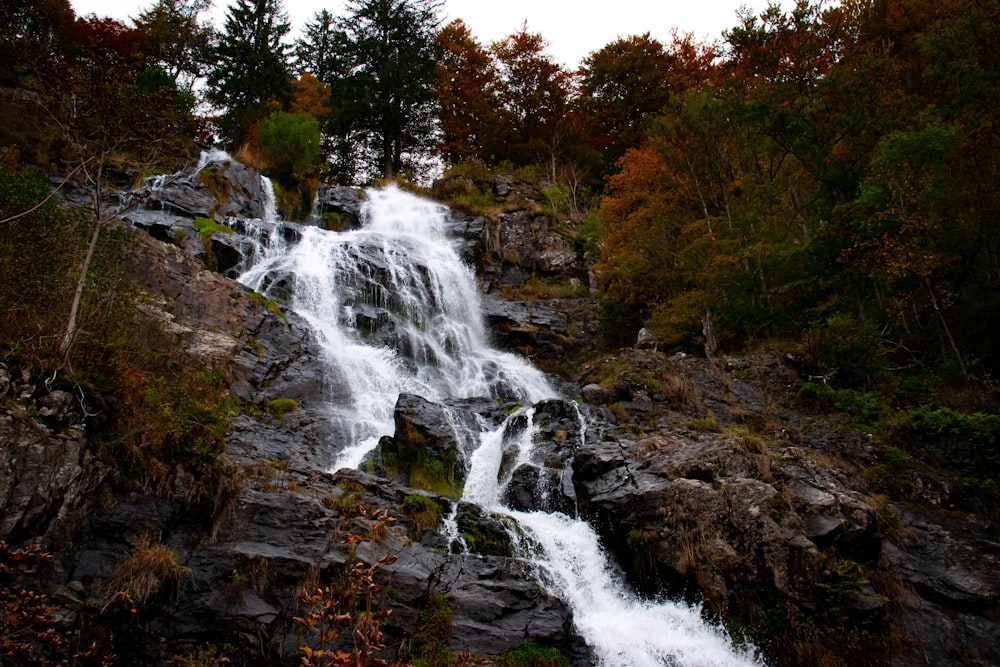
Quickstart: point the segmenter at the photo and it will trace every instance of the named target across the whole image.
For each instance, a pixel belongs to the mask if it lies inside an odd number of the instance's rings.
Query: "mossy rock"
[[[471,552],[486,556],[513,557],[514,549],[511,538],[506,526],[497,518],[493,515],[485,513],[477,506],[469,503],[460,503],[456,519],[458,531],[462,536]]]
[[[384,437],[366,461],[366,469],[375,474],[381,475],[413,488],[425,490],[449,498],[458,498],[462,495],[464,466],[461,460],[457,441],[443,406],[433,403],[415,395],[403,394],[398,398],[395,416],[395,433],[393,437]]]

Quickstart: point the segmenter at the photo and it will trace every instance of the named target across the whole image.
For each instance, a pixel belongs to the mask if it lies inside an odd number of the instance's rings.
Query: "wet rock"
[[[481,266],[484,257],[486,220],[481,216],[468,216],[450,210],[445,222],[446,233],[456,240],[458,254],[464,262],[474,267]]]
[[[510,534],[512,526],[509,519],[486,512],[476,505],[470,503],[460,502],[456,518],[457,529],[469,551],[484,556],[497,556],[510,557],[514,555],[514,550]]]
[[[450,497],[459,497],[465,473],[465,458],[444,406],[412,394],[400,394],[394,412],[395,432],[392,437],[384,436],[368,459],[375,472],[406,485],[431,491]]]
[[[530,357],[537,355],[547,358],[556,358],[572,345],[567,329],[568,319],[565,313],[543,303],[516,301],[506,301],[489,294],[483,296],[483,310],[486,321],[492,331],[495,344],[499,347],[524,354]]]
[[[314,213],[317,219],[316,224],[332,231],[346,231],[360,228],[361,224],[362,191],[358,188],[336,185],[331,186],[321,186],[317,191]]]

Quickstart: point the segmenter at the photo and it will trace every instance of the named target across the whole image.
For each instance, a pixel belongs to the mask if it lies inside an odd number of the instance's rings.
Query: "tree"
[[[544,163],[554,156],[564,136],[564,119],[569,110],[568,104],[573,84],[573,76],[556,63],[545,52],[547,44],[540,34],[529,32],[526,22],[520,31],[492,44],[490,50],[496,61],[499,73],[498,92],[500,141],[496,158],[509,160],[517,164]]]
[[[590,141],[601,154],[604,174],[608,172],[629,147],[638,147],[644,139],[649,118],[661,111],[672,96],[705,86],[712,79],[714,52],[712,48],[696,43],[690,35],[679,35],[675,32],[669,49],[648,34],[618,39],[585,58],[581,74],[580,104],[588,122]]]
[[[666,74],[669,62],[662,44],[647,34],[618,39],[586,57],[583,62],[581,82],[581,105],[591,126],[590,138],[600,152],[607,172],[613,166],[629,147],[638,147],[644,134],[643,121],[650,114],[658,112],[668,101],[670,92],[666,82]]]
[[[294,114],[310,114],[319,122],[325,121],[331,110],[330,103],[330,86],[314,77],[310,72],[306,71],[297,79],[292,82],[291,99],[288,106],[290,112]]]
[[[229,145],[237,147],[246,141],[255,125],[268,113],[270,104],[275,101],[279,106],[287,100],[290,87],[290,77],[286,44],[281,43],[290,28],[280,0],[236,0],[227,13],[223,32],[215,49],[217,61],[208,78],[209,100],[224,109],[220,122],[220,128]]]
[[[328,11],[324,9],[315,14],[312,20],[306,23],[302,35],[296,42],[294,47],[295,71],[300,75],[308,72],[321,82],[330,82],[339,72],[342,63],[335,52],[337,41],[335,17]]]
[[[175,82],[179,82],[186,90],[191,90],[197,80],[203,77],[214,62],[214,49],[215,31],[210,22],[199,22],[198,16],[211,8],[211,0],[157,0],[156,4],[139,14],[133,21],[136,27],[146,35],[146,50],[152,60],[162,68]]]
[[[294,114],[278,112],[269,116],[262,122],[259,137],[262,156],[269,165],[269,173],[284,184],[303,179],[310,172],[314,170],[320,155],[320,133],[318,120],[309,114]]]
[[[61,128],[74,162],[81,169],[93,191],[95,221],[86,253],[81,265],[67,326],[59,349],[68,362],[77,329],[77,316],[90,267],[102,228],[110,217],[103,204],[103,192],[108,171],[113,168],[144,167],[164,162],[171,164],[186,155],[195,126],[189,99],[162,70],[150,66],[144,33],[111,19],[100,19],[92,15],[74,23],[72,48],[60,64],[61,85],[53,90],[50,115]]]
[[[434,103],[433,86],[435,73],[434,38],[439,21],[440,0],[351,0],[348,4],[348,13],[338,21],[336,52],[342,64],[331,74],[334,108],[328,128],[336,143],[335,156],[341,159],[350,152],[360,159],[360,169],[369,177],[378,174],[388,177],[416,164],[416,158],[428,155],[433,143],[432,112]],[[353,165],[342,162],[337,169],[344,176],[353,176]]]
[[[436,37],[437,60],[434,90],[438,105],[439,140],[438,151],[445,160],[453,164],[462,160],[477,159],[485,163],[492,163],[499,148],[497,136],[497,72],[491,56],[478,42],[461,19],[456,19],[443,28]]]
[[[54,62],[60,58],[65,47],[75,17],[68,0],[0,0],[0,15],[4,16],[0,24],[0,85],[14,85],[20,83],[21,79],[29,73],[48,68]]]

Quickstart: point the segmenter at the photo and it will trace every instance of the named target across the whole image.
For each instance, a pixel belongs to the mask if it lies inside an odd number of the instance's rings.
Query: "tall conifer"
[[[236,0],[227,13],[223,32],[216,48],[217,63],[208,78],[210,90],[209,100],[224,109],[218,125],[230,146],[238,147],[247,139],[253,128],[267,113],[269,102],[283,103],[290,92],[290,76],[288,58],[288,46],[282,42],[290,27],[280,0]]]
[[[349,0],[347,14],[338,21],[337,48],[342,58],[340,71],[332,73],[330,81],[335,106],[328,129],[335,142],[336,169],[341,176],[364,177],[379,175],[390,177],[415,163],[419,157],[429,154],[433,143],[433,85],[435,73],[434,38],[438,28],[440,0]],[[357,165],[351,163],[351,154],[358,160]]]

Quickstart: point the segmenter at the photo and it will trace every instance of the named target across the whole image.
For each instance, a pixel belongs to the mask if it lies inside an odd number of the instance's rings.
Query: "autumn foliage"
[[[260,141],[310,120],[308,150],[299,150],[293,165],[277,156],[271,141],[272,175],[307,206],[319,175],[368,181],[379,173],[417,176],[431,166],[524,169],[545,179],[540,189],[569,193],[568,215],[578,222],[599,210],[601,256],[596,268],[609,344],[628,343],[640,326],[653,328],[665,344],[699,350],[701,321],[711,311],[719,341],[728,350],[768,340],[839,337],[846,321],[872,341],[866,369],[836,356],[809,354],[841,378],[866,383],[876,368],[923,366],[964,378],[1000,369],[992,333],[999,324],[1000,240],[993,227],[1000,145],[994,100],[1000,91],[1000,75],[993,62],[1000,43],[997,3],[958,0],[801,0],[788,10],[779,5],[738,11],[733,27],[707,44],[676,30],[665,43],[648,34],[625,36],[596,49],[574,71],[554,61],[544,37],[525,24],[507,37],[483,45],[460,18],[440,25],[441,4],[433,0],[356,0],[342,17],[319,11],[291,50],[279,40],[289,28],[282,4],[273,0],[240,0],[220,36],[197,17],[206,9],[203,0],[160,0],[130,25],[93,15],[77,19],[65,0],[4,4],[10,24],[0,30],[0,81],[36,91],[44,106],[0,129],[7,161],[78,164],[92,153],[114,168],[183,159],[193,138],[207,139],[206,123],[196,117],[193,81],[201,80],[223,135],[261,154]],[[52,117],[58,127],[49,133],[38,128]],[[24,95],[9,114],[23,114]]]
[[[601,210],[603,253],[598,269],[609,304],[627,304],[666,341],[699,348],[699,321],[708,310],[716,316],[717,330],[732,348],[774,337],[792,337],[851,321],[855,330],[873,330],[872,347],[859,359],[826,359],[827,370],[839,369],[843,382],[872,381],[873,358],[892,366],[942,364],[965,376],[975,367],[996,369],[999,360],[986,332],[997,325],[998,293],[994,279],[1000,260],[993,223],[999,201],[987,173],[995,173],[999,145],[995,111],[975,101],[995,97],[1000,80],[987,60],[999,37],[995,4],[858,1],[831,7],[801,1],[788,13],[774,6],[757,15],[744,11],[737,26],[726,32],[724,53],[705,83],[677,92],[646,125],[643,145],[624,152],[617,174],[609,178]]]

